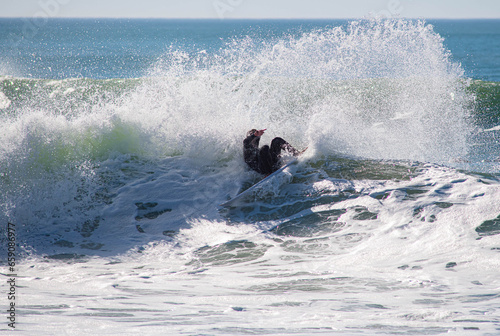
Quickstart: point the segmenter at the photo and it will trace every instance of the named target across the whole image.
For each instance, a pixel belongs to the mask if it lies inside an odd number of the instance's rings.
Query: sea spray
[[[101,126],[116,121],[145,133],[145,144],[135,146],[152,151],[147,156],[192,152],[194,156],[210,153],[207,157],[222,157],[239,152],[241,136],[252,127],[268,128],[267,136],[283,136],[298,146],[317,148],[323,154],[340,153],[373,158],[408,159],[452,164],[454,160],[465,156],[468,150],[467,141],[471,131],[467,118],[471,94],[466,92],[461,67],[452,62],[440,36],[426,22],[398,20],[355,21],[343,26],[305,32],[302,36],[268,40],[248,37],[233,40],[223,49],[211,54],[203,50],[189,53],[179,50],[171,50],[151,69],[149,79],[113,81],[68,80],[47,82],[32,80],[13,83],[24,89],[30,99],[14,96],[16,88],[4,87],[5,101],[11,101],[10,110],[22,120],[32,119],[32,114],[45,115],[48,121],[54,114],[66,116],[71,133],[88,133],[99,139],[106,130]],[[21,144],[30,131],[16,130],[15,136]],[[17,121],[7,118],[6,127]],[[15,146],[6,146],[1,150],[15,150]],[[127,147],[116,146],[126,154]],[[108,153],[115,152],[115,147],[109,146]]]
[[[171,51],[152,71],[153,79],[140,89],[130,102],[137,110],[159,116],[153,119],[163,130],[163,141],[174,146],[193,146],[192,139],[200,139],[193,147],[198,147],[210,142],[213,149],[229,148],[233,152],[239,148],[239,140],[246,130],[253,127],[267,127],[269,136],[280,136],[290,139],[298,146],[311,146],[326,155],[336,153],[383,159],[408,159],[453,164],[454,160],[466,156],[468,149],[467,141],[472,129],[468,124],[469,108],[472,95],[466,91],[467,83],[459,64],[453,63],[443,45],[443,40],[427,23],[399,20],[351,22],[347,27],[337,27],[305,33],[299,37],[291,36],[276,42],[253,40],[249,37],[233,41],[216,54],[199,53],[190,54]]]

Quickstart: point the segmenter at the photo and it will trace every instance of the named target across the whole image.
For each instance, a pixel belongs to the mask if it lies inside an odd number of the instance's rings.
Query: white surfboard
[[[249,188],[245,190],[231,199],[219,205],[223,207],[227,207],[232,205],[236,203],[237,201],[242,199],[246,196],[251,194],[254,190],[267,181],[275,176],[279,174],[288,167],[299,160],[296,157],[279,169],[266,177],[260,181]]]

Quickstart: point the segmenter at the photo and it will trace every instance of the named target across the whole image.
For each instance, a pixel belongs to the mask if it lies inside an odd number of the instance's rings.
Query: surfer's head
[[[247,137],[250,136],[254,135],[255,132],[257,132],[257,129],[253,129],[247,132]]]

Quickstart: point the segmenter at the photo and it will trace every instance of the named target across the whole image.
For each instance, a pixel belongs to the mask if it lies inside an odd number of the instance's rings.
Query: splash
[[[15,90],[5,91],[3,100],[16,102],[4,107],[14,112],[4,115],[3,138],[9,138],[1,152],[55,151],[62,161],[102,160],[115,152],[150,157],[163,157],[181,154],[208,160],[239,156],[242,136],[251,128],[268,128],[263,143],[275,136],[282,136],[298,147],[308,146],[325,155],[336,153],[380,159],[406,159],[447,163],[467,154],[467,140],[471,131],[467,118],[471,96],[465,92],[466,85],[460,65],[453,63],[443,45],[443,40],[426,22],[398,20],[355,21],[341,27],[326,28],[273,40],[256,37],[234,39],[218,52],[170,50],[151,70],[148,77],[141,80],[94,81],[90,80],[36,81],[17,83],[33,87],[24,95],[28,98],[10,96]],[[32,128],[36,128],[34,140]]]
[[[381,159],[405,159],[448,163],[467,154],[467,140],[470,133],[467,107],[471,100],[465,89],[467,85],[460,65],[453,63],[443,45],[443,39],[428,25],[423,22],[397,20],[355,21],[346,26],[319,30],[277,41],[265,41],[249,37],[228,43],[227,48],[212,56],[203,51],[193,54],[172,50],[151,72],[151,81],[131,96],[127,104],[139,114],[154,116],[146,119],[156,126],[162,142],[170,151],[193,152],[197,155],[233,152],[239,149],[242,135],[250,128],[267,128],[269,136],[283,136],[298,146],[309,146],[326,155],[337,153]]]

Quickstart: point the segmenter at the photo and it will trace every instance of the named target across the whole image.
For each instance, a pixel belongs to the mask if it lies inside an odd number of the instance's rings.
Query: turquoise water
[[[500,58],[499,20],[446,20],[432,21],[429,22],[434,25],[436,32],[440,34],[445,40],[444,44],[451,52],[455,60],[461,63],[465,71],[466,76],[471,78],[496,82],[500,81],[498,65]]]
[[[498,154],[499,108],[498,36],[500,21],[366,21],[50,20],[37,27],[22,19],[1,19],[0,36],[0,254],[3,278],[7,281],[8,224],[16,224],[17,332],[28,335],[76,334],[221,335],[311,335],[438,334],[496,335],[500,329],[498,297],[500,187]],[[244,133],[251,128],[267,128],[262,144],[279,135],[298,148],[309,148],[299,161],[232,208],[219,205],[262,178],[244,166],[241,147]],[[5,322],[0,331],[12,331]]]

